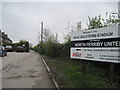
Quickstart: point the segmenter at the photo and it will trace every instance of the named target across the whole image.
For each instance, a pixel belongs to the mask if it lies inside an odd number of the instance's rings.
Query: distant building
[[[6,35],[4,31],[3,33],[0,29],[0,45],[3,45],[12,44],[12,40],[9,38],[7,34]]]

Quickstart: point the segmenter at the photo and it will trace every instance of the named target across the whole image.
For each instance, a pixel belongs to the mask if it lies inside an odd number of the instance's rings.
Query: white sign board
[[[109,62],[120,63],[120,38],[119,33],[118,31],[120,30],[120,26],[118,25],[114,25],[116,26],[112,26],[103,28],[88,30],[80,31],[74,31],[71,36],[71,43],[72,41],[71,46],[71,58],[76,59],[82,59],[89,60],[100,61]]]

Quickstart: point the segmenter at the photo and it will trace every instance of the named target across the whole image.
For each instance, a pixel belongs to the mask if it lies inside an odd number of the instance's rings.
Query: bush
[[[42,43],[42,44],[39,44],[40,48],[36,48],[36,47],[38,47],[38,46],[35,47],[35,51],[37,51],[37,52],[39,51],[40,54],[45,55],[50,57],[56,57],[59,56],[59,43],[55,42],[51,40],[48,40],[48,41]],[[36,49],[38,49],[38,51]]]
[[[63,54],[62,52],[63,56],[64,57],[69,58],[70,57],[70,53],[71,41],[67,41],[64,45],[63,43],[63,52],[62,50]]]
[[[45,55],[49,57],[60,57],[58,56],[69,58],[70,54],[70,41],[66,42],[65,44],[61,44],[52,40],[47,40],[49,41],[43,42],[41,45],[41,43],[34,47],[33,50],[40,53],[40,54]]]
[[[39,51],[39,46],[37,46],[39,45],[35,46],[31,49],[37,52]]]
[[[57,56],[54,54],[57,52],[56,47],[54,42],[50,40],[46,41],[48,42],[43,43],[42,48],[43,55],[44,54],[51,57]]]

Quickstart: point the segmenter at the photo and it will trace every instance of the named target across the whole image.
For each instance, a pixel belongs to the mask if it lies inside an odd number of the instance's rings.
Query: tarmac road
[[[28,52],[30,53],[23,53],[9,52],[8,55],[9,56],[3,57],[2,62],[2,88],[55,88],[55,87],[45,67],[42,61],[41,56],[37,53],[33,51]]]

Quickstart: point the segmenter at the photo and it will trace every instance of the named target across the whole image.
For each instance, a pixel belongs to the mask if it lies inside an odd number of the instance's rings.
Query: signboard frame
[[[120,54],[119,56],[120,50],[120,34],[119,36],[120,25],[113,25],[115,26],[111,26],[102,28],[87,30],[81,31],[76,31],[72,32],[71,37],[71,47],[70,58],[74,59],[91,60],[96,61],[109,62],[116,63],[120,63]],[[115,51],[117,52],[112,52]],[[85,58],[88,57],[90,58]],[[100,51],[101,50],[103,51]]]

